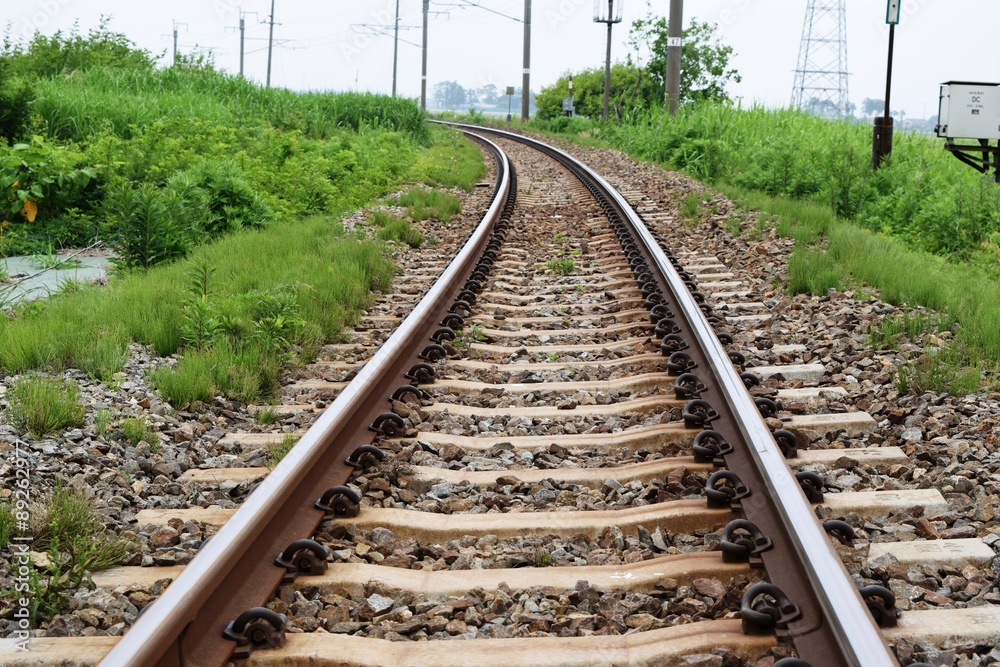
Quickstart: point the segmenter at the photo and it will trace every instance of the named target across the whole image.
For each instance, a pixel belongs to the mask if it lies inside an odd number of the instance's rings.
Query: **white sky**
[[[171,47],[172,21],[179,21],[181,51],[189,51],[195,44],[213,49],[218,67],[238,72],[239,34],[226,29],[239,25],[239,10],[258,13],[247,16],[247,76],[259,81],[265,78],[267,26],[260,24],[269,14],[270,0],[174,0],[170,2],[131,0],[4,0],[0,9],[0,26],[11,23],[14,36],[69,28],[77,18],[84,30],[96,25],[101,13],[113,16],[111,28],[124,33],[141,46],[158,53]],[[276,36],[286,47],[276,49],[272,78],[273,85],[302,89],[391,91],[392,37],[366,37],[355,24],[391,24],[396,0],[332,0],[276,0]],[[1000,53],[993,44],[993,33],[1000,22],[1000,3],[983,0],[904,0],[904,16],[897,33],[892,108],[904,107],[908,116],[925,118],[937,112],[938,85],[946,80],[1000,81]],[[721,38],[738,52],[734,62],[744,80],[731,91],[745,102],[759,101],[769,106],[785,106],[789,102],[807,0],[687,0],[684,18],[719,23]],[[500,13],[523,17],[524,0],[432,0],[431,11],[448,12],[430,18],[429,90],[437,81],[456,80],[465,87],[521,85],[522,24],[482,9],[456,6],[471,1]],[[563,71],[603,65],[606,26],[592,23],[593,0],[534,0],[532,28],[532,90],[553,83]],[[887,41],[884,0],[847,0],[851,100],[859,106],[865,97],[883,98]],[[399,43],[399,94],[411,97],[419,96],[421,50],[415,45]],[[647,12],[643,0],[625,0],[624,21],[614,29],[613,59],[625,59],[628,24]],[[422,0],[400,0],[401,22],[401,39],[419,45]],[[659,16],[668,13],[669,0],[653,0],[652,7]]]

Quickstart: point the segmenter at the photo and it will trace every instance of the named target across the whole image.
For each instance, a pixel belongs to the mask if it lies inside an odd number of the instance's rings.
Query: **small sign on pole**
[[[886,23],[891,25],[895,25],[899,24],[901,7],[901,0],[888,0]]]

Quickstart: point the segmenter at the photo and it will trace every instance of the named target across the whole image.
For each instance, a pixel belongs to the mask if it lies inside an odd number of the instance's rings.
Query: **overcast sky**
[[[239,13],[256,12],[247,16],[247,76],[262,82],[265,76],[268,0],[19,0],[4,0],[0,8],[0,25],[11,23],[14,38],[39,30],[46,34],[70,28],[76,19],[84,30],[96,25],[101,14],[112,15],[112,28],[126,34],[138,44],[157,53],[172,48],[172,22],[178,21],[181,51],[191,51],[196,45],[213,50],[218,67],[239,71]],[[391,27],[396,0],[276,0],[276,38],[282,45],[275,50],[272,79],[274,85],[302,89],[391,91],[393,38],[373,35],[362,24]],[[1000,3],[983,0],[904,0],[904,16],[898,30],[892,107],[905,109],[908,116],[925,118],[937,112],[938,84],[948,80],[1000,81],[1000,54],[993,43],[994,26],[1000,25]],[[744,101],[782,107],[789,104],[807,0],[688,0],[684,17],[718,24],[721,39],[737,51],[734,63],[744,78],[731,92]],[[465,87],[521,85],[523,24],[497,13],[523,18],[524,0],[432,0],[429,45],[429,77],[431,88],[437,81],[456,80]],[[593,0],[534,0],[532,27],[532,90],[553,83],[562,72],[603,65],[606,26],[592,22]],[[863,99],[884,97],[887,38],[884,0],[847,0],[850,88],[850,99],[860,106]],[[399,52],[399,94],[411,97],[419,96],[422,0],[400,0],[401,26]],[[614,29],[613,60],[625,59],[628,24],[648,11],[644,1],[624,0],[624,22]],[[655,0],[650,7],[658,15],[667,14],[670,0]]]

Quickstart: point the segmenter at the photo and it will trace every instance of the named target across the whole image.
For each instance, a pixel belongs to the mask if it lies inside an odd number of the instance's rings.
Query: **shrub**
[[[37,439],[64,429],[83,426],[86,411],[81,401],[81,392],[75,384],[39,376],[31,376],[15,382],[8,393],[7,398],[9,403],[8,418],[11,424],[20,432],[27,432]]]
[[[27,131],[30,112],[30,107],[35,95],[34,88],[28,80],[20,78],[11,78],[6,74],[2,63],[0,63],[0,137],[12,140],[20,139]]]
[[[205,237],[210,239],[238,229],[260,227],[272,222],[274,213],[267,202],[259,195],[240,169],[233,162],[203,161],[198,165],[174,176],[169,183],[170,189],[178,191],[183,199],[200,204],[197,209],[199,214],[194,223],[197,231]],[[202,192],[195,193],[196,188]]]
[[[136,550],[136,544],[119,537],[105,528],[104,519],[86,492],[58,482],[44,501],[34,505],[29,524],[33,550],[43,552],[47,557],[47,562],[30,572],[27,594],[20,593],[31,601],[30,614],[33,619],[46,619],[69,610],[72,593],[83,585],[89,572],[110,568],[127,562]],[[13,591],[2,591],[1,595],[8,596]]]
[[[190,250],[191,242],[185,222],[191,212],[186,210],[187,201],[165,196],[160,189],[149,183],[134,185],[130,183],[120,183],[109,190],[105,204],[111,238],[111,246],[116,252],[115,265],[124,268],[148,268],[156,264],[184,256]]]

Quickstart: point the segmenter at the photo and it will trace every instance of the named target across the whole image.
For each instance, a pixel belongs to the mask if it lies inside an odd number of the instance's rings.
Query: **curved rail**
[[[428,332],[436,329],[481,256],[495,226],[510,204],[513,174],[507,157],[492,141],[469,134],[490,148],[497,162],[498,182],[487,214],[427,294],[309,430],[165,591],[160,599],[147,609],[100,664],[106,667],[196,666],[226,664],[236,645],[223,637],[227,621],[236,619],[245,611],[263,604],[280,583],[284,570],[274,565],[275,557],[295,540],[311,537],[324,516],[313,504],[328,488],[344,484],[355,469],[344,462],[347,455],[372,438],[367,428],[383,410],[386,396],[399,386],[409,384],[403,373],[419,360],[418,353],[427,344]]]
[[[790,622],[784,634],[794,642],[799,656],[817,666],[899,667],[897,662],[795,478],[741,378],[707,318],[658,241],[621,194],[588,167],[558,148],[524,136],[493,128],[450,123],[466,131],[483,132],[524,143],[553,157],[584,181],[593,184],[627,223],[662,288],[668,291],[682,314],[697,349],[688,351],[698,364],[707,364],[715,379],[703,395],[722,415],[725,425],[713,425],[731,444],[744,443],[725,458],[727,467],[739,474],[746,486],[759,491],[741,503],[746,517],[773,538],[774,548],[760,555],[769,577],[800,608],[802,619]]]

